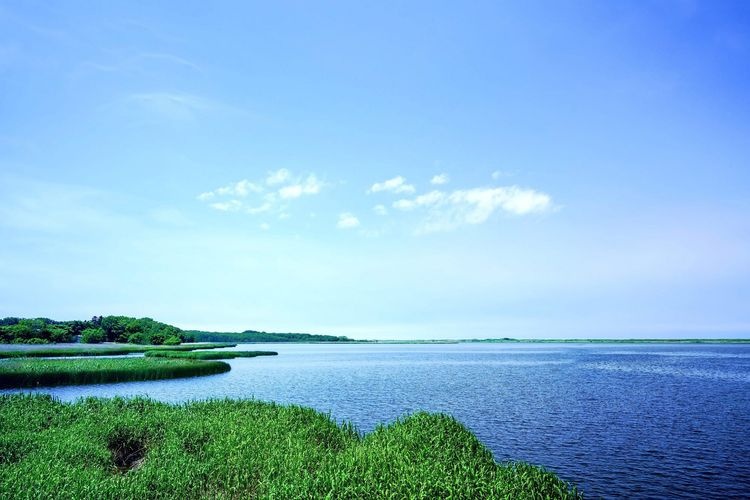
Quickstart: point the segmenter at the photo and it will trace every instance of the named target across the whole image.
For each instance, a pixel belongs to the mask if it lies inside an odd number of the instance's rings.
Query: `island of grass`
[[[254,401],[218,400],[172,405],[145,399],[88,399],[64,404],[46,395],[8,395],[0,397],[0,490],[6,498],[113,498],[132,499],[157,498],[449,498],[577,498],[577,491],[548,471],[523,463],[496,464],[489,450],[470,432],[450,416],[438,414],[417,413],[362,437],[350,424],[338,425],[330,417],[307,408]]]
[[[226,363],[219,361],[200,361],[188,359],[155,359],[139,357],[135,358],[88,358],[66,359],[13,359],[0,362],[0,388],[19,388],[48,386],[93,384],[168,379],[212,375],[229,371],[231,367]]]
[[[202,351],[176,352],[168,350],[152,350],[145,353],[144,356],[151,357],[204,360],[219,360],[224,359],[247,358],[262,356],[274,356],[279,354],[274,351]]]

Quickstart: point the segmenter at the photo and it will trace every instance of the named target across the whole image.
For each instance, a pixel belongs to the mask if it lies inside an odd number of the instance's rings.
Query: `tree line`
[[[294,342],[298,343],[311,342],[350,342],[353,340],[345,336],[338,336],[318,334],[296,333],[277,333],[249,330],[242,332],[211,332],[194,330],[190,330],[186,332],[194,337],[197,342],[224,342],[247,343],[273,343]]]
[[[172,345],[194,341],[194,336],[174,326],[159,322],[149,318],[136,318],[124,316],[94,316],[89,320],[57,321],[46,318],[27,318],[7,317],[0,320],[0,343],[14,343],[41,344],[79,341],[85,343],[115,342],[137,344]]]

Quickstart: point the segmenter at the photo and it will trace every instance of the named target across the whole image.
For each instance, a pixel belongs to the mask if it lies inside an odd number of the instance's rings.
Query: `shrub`
[[[81,342],[86,343],[102,343],[105,339],[105,335],[102,329],[98,328],[86,328],[81,333]]]
[[[149,339],[149,343],[153,345],[161,345],[165,343],[166,338],[163,334],[159,333],[154,333],[156,334],[151,335]]]
[[[179,337],[175,336],[171,336],[165,339],[163,343],[165,345],[177,345],[181,344],[181,341]]]
[[[49,341],[45,339],[39,338],[32,338],[25,341],[26,344],[49,344]]]
[[[12,341],[13,344],[48,344],[49,342],[48,340],[40,338],[17,338]]]
[[[128,343],[133,344],[146,344],[146,340],[145,336],[141,333],[135,333],[128,336]]]

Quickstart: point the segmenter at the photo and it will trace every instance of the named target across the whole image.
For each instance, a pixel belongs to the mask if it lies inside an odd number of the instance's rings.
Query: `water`
[[[83,396],[145,395],[171,402],[214,397],[251,397],[314,407],[340,420],[351,420],[364,432],[418,409],[451,413],[471,429],[492,450],[497,460],[518,459],[545,466],[578,485],[588,497],[672,497],[705,498],[750,497],[750,345],[591,345],[549,344],[367,345],[240,345],[235,350],[277,350],[280,356],[230,360],[232,372],[191,379],[40,389],[67,401]]]

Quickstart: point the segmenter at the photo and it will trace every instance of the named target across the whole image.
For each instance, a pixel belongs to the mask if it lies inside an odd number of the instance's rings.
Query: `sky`
[[[0,1],[0,316],[76,319],[112,314],[154,318],[183,328],[309,332],[384,339],[513,337],[518,338],[750,337],[750,2],[733,1],[275,2]]]

